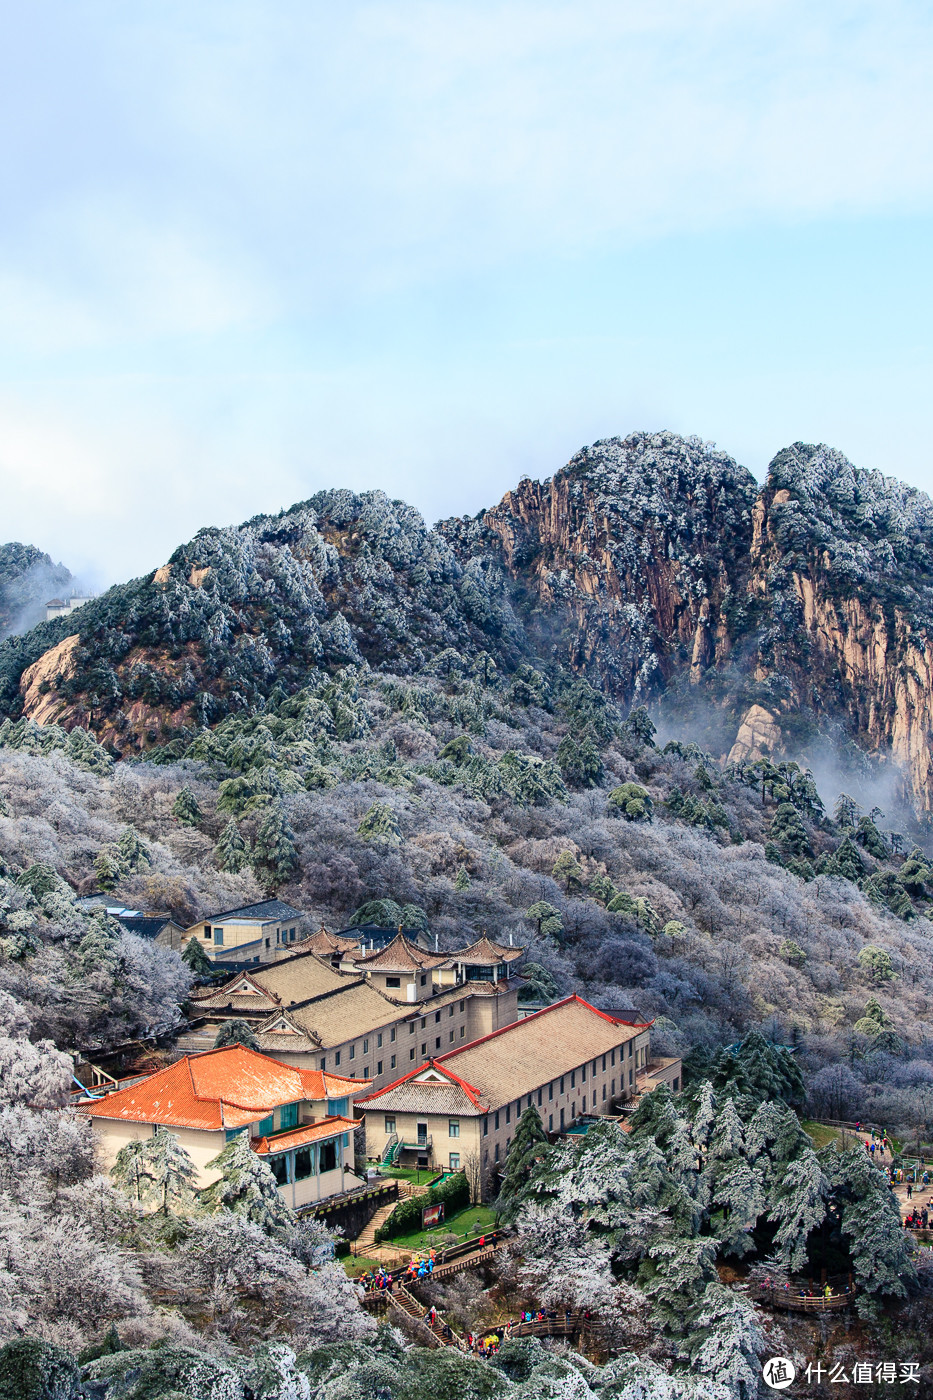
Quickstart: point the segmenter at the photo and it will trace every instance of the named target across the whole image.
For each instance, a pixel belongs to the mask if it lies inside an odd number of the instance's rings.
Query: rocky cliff
[[[257,518],[236,529],[202,531],[160,570],[85,605],[76,642],[64,624],[47,624],[0,647],[0,712],[89,725],[118,751],[144,747],[264,704],[273,691],[288,693],[346,664],[415,672],[447,649],[510,670],[522,661],[585,677],[624,705],[661,700],[716,716],[714,751],[738,760],[768,752],[791,756],[831,732],[900,767],[916,810],[933,811],[933,673],[929,659],[933,616],[933,505],[926,496],[880,474],[860,471],[834,450],[796,443],[773,459],[764,488],[729,456],[699,440],[661,432],[596,442],[545,482],[524,480],[493,509],[427,529],[417,512],[378,493],[324,492],[278,516]]]

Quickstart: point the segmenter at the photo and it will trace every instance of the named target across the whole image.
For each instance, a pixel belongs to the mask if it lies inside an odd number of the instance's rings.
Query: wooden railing
[[[769,1306],[793,1311],[814,1312],[834,1311],[847,1308],[854,1303],[856,1295],[853,1290],[832,1293],[826,1297],[825,1293],[811,1294],[802,1294],[800,1289],[759,1286],[751,1290],[752,1297]]]

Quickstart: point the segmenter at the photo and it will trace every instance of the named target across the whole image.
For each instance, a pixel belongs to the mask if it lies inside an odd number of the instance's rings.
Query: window
[[[548,1087],[548,1100],[549,1102],[553,1101],[554,1093],[554,1086],[552,1081]]]
[[[441,1037],[439,1036],[435,1038],[435,1049],[440,1051],[441,1045]]]
[[[222,927],[215,927],[213,931],[213,940],[216,945],[222,945],[224,941],[224,931]]]
[[[393,1043],[396,1041],[396,1027],[392,1027],[390,1034],[390,1042]]]
[[[615,1096],[616,1088],[615,1089],[616,1082],[614,1078],[611,1082],[610,1092],[613,1097]]]
[[[410,1050],[409,1055],[410,1060],[415,1060],[415,1049],[413,1046]]]
[[[628,1045],[628,1055],[630,1059],[633,1052],[633,1042],[629,1040]]]
[[[351,1045],[349,1048],[349,1059],[352,1060],[355,1058],[355,1045]]]
[[[452,1003],[448,1008],[448,1016],[451,1017],[454,1015],[454,1011],[455,1009]]]
[[[631,1067],[628,1072],[628,1080],[630,1088],[633,1083],[633,1071]]]
[[[607,1087],[604,1082],[602,1089],[602,1100],[605,1101],[607,1097]]]
[[[238,1128],[236,1129],[228,1129],[225,1133],[225,1141],[229,1142],[243,1132],[244,1128]]]
[[[400,989],[401,981],[400,977],[392,976],[386,976],[386,989]]]
[[[335,1066],[339,1066],[341,1062],[341,1052],[339,1049],[335,1054]]]
[[[369,1050],[369,1041],[367,1037],[363,1041],[363,1053],[364,1055],[368,1054]]]
[[[326,1070],[326,1057],[322,1057],[320,1063],[320,1069],[322,1072]]]
[[[384,1119],[384,1130],[387,1135],[395,1134],[396,1130],[396,1121],[395,1117],[386,1115]]]
[[[465,1000],[460,1000],[459,1004],[459,1008],[460,1012],[463,1012],[465,1008]]]
[[[560,1108],[560,1128],[563,1129],[564,1125],[565,1116],[565,1112],[564,1108]]]
[[[381,1048],[383,1045],[383,1034],[378,1032],[376,1042],[377,1048]]]
[[[488,1135],[488,1117],[484,1117],[482,1121],[482,1132],[483,1136]]]
[[[496,1111],[494,1115],[494,1127],[497,1132],[500,1125],[500,1116],[499,1111]]]
[[[672,1084],[672,1089],[674,1093],[679,1092],[679,1077],[674,1077]]]
[[[428,1141],[427,1122],[417,1122],[416,1126],[417,1140],[419,1145],[426,1145]]]
[[[420,985],[425,987],[426,983],[426,974],[422,974],[420,977]]]
[[[607,1065],[606,1061],[607,1057],[604,1053],[602,1056],[602,1065],[601,1063],[602,1072],[606,1072]]]
[[[615,1049],[613,1048],[610,1055],[610,1063],[614,1068],[615,1062]]]
[[[583,1094],[581,1104],[581,1112],[586,1113],[587,1096]],[[595,1099],[594,1101],[594,1108],[595,1106]]]
[[[435,1014],[434,1019],[436,1024],[440,1022],[441,1018],[441,1013],[438,1009]]]
[[[585,1064],[581,1068],[581,1082],[585,1083],[587,1075],[587,1068]]]
[[[460,1134],[460,1124],[459,1119],[450,1119],[448,1122],[448,1135],[452,1138],[459,1138]]]
[[[396,1067],[397,1059],[396,1054],[392,1054],[390,1061],[390,1069],[394,1069]]]
[[[494,1154],[494,1158],[495,1162],[499,1162],[500,1153],[500,1149],[498,1141],[495,1145]]]
[[[321,1144],[320,1151],[320,1171],[323,1173],[335,1169],[337,1165],[337,1149],[335,1141],[331,1140]]]
[[[548,1131],[553,1131],[553,1114],[550,1114],[548,1118]]]
[[[449,1156],[449,1163],[451,1171],[458,1171],[460,1168],[460,1154],[457,1152],[452,1152]]]
[[[211,937],[211,926],[206,926],[204,931],[203,936],[205,940],[209,940]]]
[[[270,938],[266,938],[265,941],[265,946],[267,950],[270,946]]]
[[[455,1039],[455,1033],[452,1029],[449,1034],[449,1043],[453,1043]]]
[[[505,1121],[507,1125],[510,1122],[511,1112],[511,1104],[506,1106],[505,1115]]]
[[[383,1072],[383,1062],[378,1060],[376,1068],[376,1072],[377,1076],[381,1076]]]
[[[279,1154],[269,1159],[269,1163],[278,1186],[282,1186],[286,1184],[288,1179],[288,1154]]]
[[[421,1053],[424,1058],[426,1056],[427,1050],[426,1043],[422,1043],[421,1048]]]
[[[369,1066],[364,1066],[362,1072],[362,1076],[365,1080],[369,1078]]]
[[[299,1104],[297,1102],[285,1105],[280,1109],[280,1126],[282,1130],[296,1127],[298,1123]]]
[[[312,1152],[311,1148],[304,1148],[296,1151],[294,1161],[294,1178],[296,1182],[306,1179],[313,1174]]]
[[[426,1018],[422,1016],[420,1023],[421,1030],[422,1029],[424,1029],[426,1025]]]
[[[289,932],[290,941],[295,941],[296,937],[296,929],[292,928]]]
[[[258,1136],[266,1136],[270,1134],[274,1131],[274,1114],[258,1122],[257,1131]]]
[[[415,1021],[411,1021],[409,1028],[412,1035],[415,1031]]]
[[[460,1038],[464,1038],[465,1034],[465,1028],[462,1024],[459,1032]]]
[[[575,1089],[576,1077],[576,1072],[575,1070],[571,1072],[570,1079],[570,1085],[571,1089]]]
[[[543,1089],[539,1088],[537,1092],[537,1103],[538,1107],[542,1107],[543,1097]]]
[[[563,1095],[565,1090],[565,1083],[564,1076],[561,1076],[560,1081],[560,1094]]]
[[[508,1153],[510,1146],[511,1140],[510,1136],[506,1138],[505,1147],[506,1155]]]

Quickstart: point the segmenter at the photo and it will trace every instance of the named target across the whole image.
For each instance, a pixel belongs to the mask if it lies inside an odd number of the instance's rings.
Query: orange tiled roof
[[[345,1097],[365,1086],[366,1082],[292,1066],[237,1044],[185,1058],[132,1085],[97,1100],[83,1102],[78,1106],[89,1116],[212,1130],[245,1126],[279,1106],[298,1101]]]
[[[355,1130],[358,1125],[356,1120],[336,1115],[332,1115],[307,1125],[259,1139],[254,1145],[254,1150],[261,1155],[294,1149],[316,1141],[335,1136],[340,1132]]]

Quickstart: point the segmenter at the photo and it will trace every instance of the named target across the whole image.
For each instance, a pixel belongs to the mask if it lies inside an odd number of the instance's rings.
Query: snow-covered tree
[[[127,826],[116,844],[119,862],[125,870],[135,872],[149,867],[152,862],[150,850],[140,838],[134,828]]]
[[[195,977],[202,977],[208,975],[214,970],[211,961],[207,956],[201,943],[197,937],[190,937],[187,942],[181,954],[181,959],[191,971]]]
[[[203,814],[189,786],[185,783],[179,791],[172,806],[172,814],[179,823],[184,826],[197,826],[203,819]]]
[[[298,863],[293,833],[287,825],[280,803],[270,805],[258,829],[251,857],[253,866],[260,883],[273,891],[293,876]]]
[[[458,868],[457,874],[454,883],[454,888],[459,892],[463,892],[471,887],[471,881],[465,866],[461,864]]]
[[[754,1309],[749,1302],[715,1279],[707,1283],[697,1304],[690,1310],[689,1329],[686,1351],[695,1370],[726,1387],[735,1400],[758,1400],[760,1369],[757,1356],[764,1350],[765,1340],[758,1325]]]
[[[357,828],[358,834],[366,840],[384,842],[391,845],[401,844],[401,834],[397,819],[391,807],[383,802],[375,802],[365,813]]]
[[[538,1160],[548,1146],[547,1137],[537,1108],[532,1103],[523,1111],[508,1151],[497,1204],[500,1213],[506,1221],[513,1218],[523,1198],[525,1188]]]
[[[249,850],[235,819],[231,817],[227,822],[218,839],[215,851],[217,863],[221,869],[230,873],[238,873],[249,864]]]
[[[201,1207],[210,1212],[231,1211],[244,1217],[268,1233],[284,1230],[293,1223],[293,1216],[280,1195],[271,1167],[251,1149],[247,1133],[238,1133],[207,1166],[221,1173],[220,1177],[201,1192]]]
[[[804,1151],[800,1157],[789,1164],[782,1179],[773,1192],[768,1211],[769,1217],[778,1226],[775,1238],[775,1247],[790,1270],[800,1270],[806,1265],[808,1240],[812,1231],[821,1227],[826,1216],[827,1198],[830,1193],[830,1184],[823,1172],[818,1158],[812,1148]]]
[[[73,1062],[70,1056],[56,1049],[53,1043],[45,1039],[34,1044],[23,1037],[12,1038],[0,1035],[0,1107],[22,1104],[37,1108],[57,1107],[63,1104],[72,1085]]]
[[[218,1028],[214,1042],[214,1047],[219,1048],[239,1044],[253,1050],[258,1050],[258,1043],[251,1025],[245,1020],[238,1018],[231,1018],[223,1022]]]
[[[128,1152],[123,1148],[112,1170],[113,1180],[145,1205],[155,1203],[157,1209],[167,1214],[173,1209],[186,1206],[190,1203],[198,1172],[190,1156],[180,1143],[176,1135],[159,1125],[152,1137],[142,1140],[142,1149],[134,1148]]]

